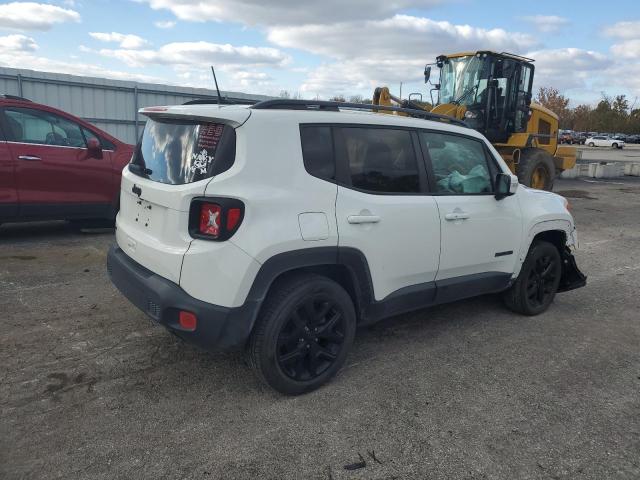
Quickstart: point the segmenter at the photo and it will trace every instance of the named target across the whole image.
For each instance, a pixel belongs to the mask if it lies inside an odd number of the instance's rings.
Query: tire
[[[589,142],[588,146],[591,147],[595,147],[595,146],[594,142]]]
[[[523,150],[521,155],[519,164],[517,166],[517,175],[520,183],[526,186],[543,190],[551,191],[555,178],[555,164],[552,156],[544,150],[537,148],[529,148]]]
[[[618,143],[614,143],[616,142],[612,143],[612,148],[616,148],[617,150],[618,146]]]
[[[313,391],[329,381],[342,367],[355,337],[356,317],[354,306],[350,296],[339,284],[323,276],[312,274],[299,274],[288,278],[273,286],[264,304],[247,346],[246,354],[248,363],[261,380],[276,391],[286,395],[297,395]]]
[[[543,241],[534,241],[530,248],[519,275],[515,282],[503,295],[504,302],[510,310],[528,316],[534,316],[546,311],[553,300],[557,291],[561,278],[562,266],[560,254],[553,244]]]

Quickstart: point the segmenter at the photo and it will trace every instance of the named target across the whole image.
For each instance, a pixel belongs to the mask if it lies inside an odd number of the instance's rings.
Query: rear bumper
[[[155,321],[185,340],[208,350],[223,350],[243,347],[249,336],[259,308],[258,302],[247,301],[244,305],[234,308],[224,307],[207,303],[190,296],[178,285],[152,272],[134,261],[115,245],[110,248],[107,258],[107,268],[111,281],[127,299]],[[197,318],[197,328],[193,331],[183,329],[178,322],[179,314],[182,310],[195,314]]]

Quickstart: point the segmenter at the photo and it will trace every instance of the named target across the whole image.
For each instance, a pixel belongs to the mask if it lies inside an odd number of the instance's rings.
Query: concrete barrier
[[[640,176],[640,163],[633,163],[629,162],[624,164],[624,174],[628,176]]]
[[[615,178],[620,177],[624,175],[624,168],[623,164],[619,163],[600,163],[596,165],[595,174],[595,178]]]
[[[640,163],[632,162],[594,162],[589,164],[583,163],[578,163],[571,169],[563,171],[560,176],[561,178],[572,179],[580,177],[603,178],[617,178],[625,175],[632,176],[640,176]]]

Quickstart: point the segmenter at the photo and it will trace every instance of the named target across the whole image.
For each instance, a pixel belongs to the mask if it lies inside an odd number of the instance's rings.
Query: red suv
[[[121,170],[130,160],[134,147],[120,141],[85,121],[59,110],[18,97],[0,94],[0,222],[59,219],[79,220],[88,219],[113,219],[118,209]]]

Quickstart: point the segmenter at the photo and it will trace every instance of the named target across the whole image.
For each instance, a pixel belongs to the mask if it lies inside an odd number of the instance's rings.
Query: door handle
[[[469,214],[465,212],[452,212],[454,213],[449,213],[445,215],[445,219],[448,221],[461,220],[467,219],[469,218]]]
[[[347,217],[348,223],[352,224],[356,224],[377,223],[381,221],[380,217],[376,215],[351,215]]]
[[[40,161],[41,159],[41,158],[37,156],[27,155],[21,155],[17,157],[19,160],[32,161]]]

